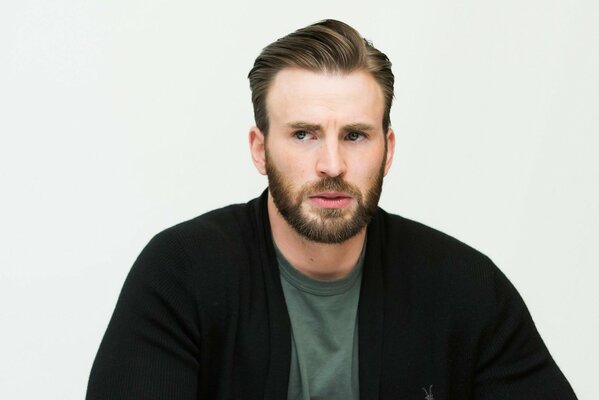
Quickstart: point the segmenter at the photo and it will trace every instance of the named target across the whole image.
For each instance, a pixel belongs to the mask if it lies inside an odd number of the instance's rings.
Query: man
[[[330,19],[294,32],[264,48],[249,74],[256,124],[248,134],[252,158],[257,170],[268,177],[269,187],[258,199],[217,210],[159,233],[140,254],[127,279],[93,367],[88,388],[88,399],[528,399],[575,399],[575,395],[545,347],[522,300],[504,275],[483,255],[455,239],[417,223],[385,212],[377,207],[383,180],[393,161],[395,137],[389,121],[394,79],[388,58],[346,24]]]

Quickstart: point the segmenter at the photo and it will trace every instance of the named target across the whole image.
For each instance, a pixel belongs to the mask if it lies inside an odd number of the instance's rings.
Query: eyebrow
[[[372,126],[368,124],[362,123],[355,123],[353,124],[349,124],[344,126],[343,129],[346,131],[372,131],[376,129]]]
[[[322,127],[320,125],[306,122],[302,121],[297,121],[286,124],[289,128],[297,130],[298,129],[310,131],[321,131]],[[351,124],[343,125],[342,130],[345,131],[372,131],[376,129],[372,125],[364,123],[355,123]]]
[[[301,121],[296,121],[294,122],[288,123],[287,126],[295,130],[320,131],[322,129],[320,125]]]

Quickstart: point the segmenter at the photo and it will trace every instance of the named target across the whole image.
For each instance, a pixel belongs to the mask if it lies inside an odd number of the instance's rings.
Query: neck
[[[341,243],[327,244],[311,241],[300,235],[288,224],[278,210],[269,192],[268,197],[268,213],[274,242],[282,254],[293,267],[311,278],[322,280],[331,280],[340,279],[348,275],[357,264],[363,247],[366,235],[366,228],[362,229],[358,234]]]

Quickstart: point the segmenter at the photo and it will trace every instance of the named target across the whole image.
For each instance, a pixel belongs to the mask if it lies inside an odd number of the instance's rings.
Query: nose
[[[339,141],[335,138],[331,138],[330,140],[326,140],[320,145],[316,169],[317,167],[317,172],[320,177],[333,177],[342,176],[346,170],[346,164]]]

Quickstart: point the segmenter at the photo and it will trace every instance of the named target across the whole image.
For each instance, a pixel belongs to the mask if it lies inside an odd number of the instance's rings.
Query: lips
[[[315,205],[325,208],[341,208],[346,206],[350,204],[352,200],[352,197],[344,193],[334,192],[328,192],[324,193],[320,193],[308,197]]]

